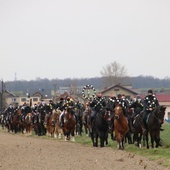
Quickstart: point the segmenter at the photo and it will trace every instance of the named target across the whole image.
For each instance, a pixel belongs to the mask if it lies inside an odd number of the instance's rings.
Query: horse
[[[133,121],[132,124],[135,130],[133,133],[133,144],[137,143],[136,144],[140,149],[142,146],[141,141],[143,136],[143,146],[145,146],[145,135],[143,135],[142,120],[142,116],[143,112],[141,111],[140,113],[135,116]]]
[[[118,144],[118,149],[124,149],[124,143],[125,137],[129,129],[128,121],[127,120],[124,115],[123,108],[121,105],[116,105],[114,109],[114,115],[115,113],[114,120],[114,128],[116,140]]]
[[[108,124],[106,119],[106,115],[107,111],[106,108],[102,108],[97,114],[95,118],[92,123],[92,131],[90,137],[91,135],[91,139],[94,147],[98,147],[98,138],[100,138],[100,147],[104,147],[106,143],[107,146],[108,144]]]
[[[81,109],[77,108],[76,107],[75,112],[77,119],[76,130],[76,134],[81,136],[83,131],[82,129],[83,125],[83,109],[79,108]]]
[[[55,125],[57,121],[58,117],[57,112],[56,113],[54,109],[50,117],[49,118],[47,128],[47,132],[50,137],[54,137]]]
[[[83,118],[83,120],[84,124],[83,122],[85,133],[87,136],[90,136],[90,134],[92,130],[90,129],[92,129],[91,124],[91,116],[92,110],[90,107],[88,108],[84,111]]]
[[[73,109],[74,108],[68,107],[65,112],[63,116],[64,120],[64,124],[62,128],[65,138],[65,141],[69,141],[70,139],[74,142],[75,141],[74,132],[75,134],[76,122],[76,118],[73,112],[74,112]]]
[[[59,110],[53,110],[48,122],[47,131],[49,136],[51,137],[58,138],[56,137],[60,138],[62,133],[61,129],[59,125],[59,117],[61,113],[61,111]]]
[[[19,131],[20,119],[21,110],[20,109],[16,109],[15,111],[14,109],[14,113],[12,113],[11,117],[11,121],[10,126],[11,124],[11,129],[9,130],[13,130],[11,131],[17,133]]]
[[[57,109],[55,111],[57,115],[57,117],[55,125],[54,134],[54,138],[58,138],[61,139],[63,135],[63,131],[61,127],[60,126],[59,118],[61,114],[61,110]]]
[[[154,148],[154,144],[156,144],[155,146],[157,149],[160,145],[160,125],[164,123],[164,118],[166,107],[161,105],[159,106],[158,106],[149,114],[147,118],[147,122],[145,123],[147,123],[146,138],[147,149],[149,149],[148,136],[148,134],[150,134],[151,142],[151,147]]]
[[[28,134],[32,134],[33,124],[33,117],[32,113],[28,113],[25,117],[24,125],[26,133]]]
[[[111,136],[111,139],[114,140],[114,112],[109,110],[107,110],[105,116],[105,118],[108,124],[108,132]]]
[[[43,113],[36,111],[38,112],[34,113],[33,118],[33,127],[36,135],[41,136],[46,134],[46,128],[44,126],[44,119],[43,115],[45,115]]]

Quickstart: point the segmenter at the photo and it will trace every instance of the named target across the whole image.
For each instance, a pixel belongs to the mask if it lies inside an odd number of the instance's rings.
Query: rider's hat
[[[150,89],[149,88],[148,93],[152,93],[154,92]]]

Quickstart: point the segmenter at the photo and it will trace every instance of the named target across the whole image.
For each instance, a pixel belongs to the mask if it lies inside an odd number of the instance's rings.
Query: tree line
[[[93,85],[93,87],[99,90],[102,90],[108,87],[104,80],[103,81],[103,77],[93,77],[95,78],[90,78],[72,79],[68,79],[70,78],[64,79],[51,79],[53,80],[46,79],[42,79],[27,81],[23,80],[17,81],[12,81],[4,82],[5,84],[5,89],[11,92],[20,91],[26,91],[30,89],[34,89],[36,91],[45,89],[58,90],[59,90],[60,87],[82,86],[89,85],[87,84]],[[136,77],[124,77],[120,84],[123,86],[124,85],[131,85],[133,89],[143,89],[152,88],[156,89],[156,88],[164,90],[162,89],[165,89],[170,88],[170,79],[161,79],[155,78],[151,76],[138,76]],[[111,84],[114,85],[115,85],[115,83]]]

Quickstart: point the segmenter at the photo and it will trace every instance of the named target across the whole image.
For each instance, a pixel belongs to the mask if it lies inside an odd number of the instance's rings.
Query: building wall
[[[6,101],[7,105],[14,104],[14,103],[18,103],[18,105],[23,105],[25,103],[30,103],[31,100],[32,102],[32,107],[36,102],[36,104],[40,102],[41,101],[40,97],[36,96],[37,97],[29,97],[31,98],[25,97],[10,97],[6,98]]]
[[[159,102],[160,105],[162,105],[166,106],[166,110],[165,117],[164,115],[165,120],[170,120],[170,102]],[[169,113],[169,117],[168,115]]]
[[[109,95],[117,96],[119,94],[125,94],[125,96],[130,96],[128,97],[133,98],[136,96],[133,92],[132,94],[131,92],[121,88],[114,88],[110,89],[102,93],[103,96],[111,96]]]

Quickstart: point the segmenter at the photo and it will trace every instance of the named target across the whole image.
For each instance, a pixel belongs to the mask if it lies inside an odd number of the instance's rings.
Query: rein
[[[153,115],[157,120],[161,120],[162,119],[155,115],[156,111],[155,110],[151,113],[153,113]],[[161,112],[159,108],[158,114],[159,116]]]

